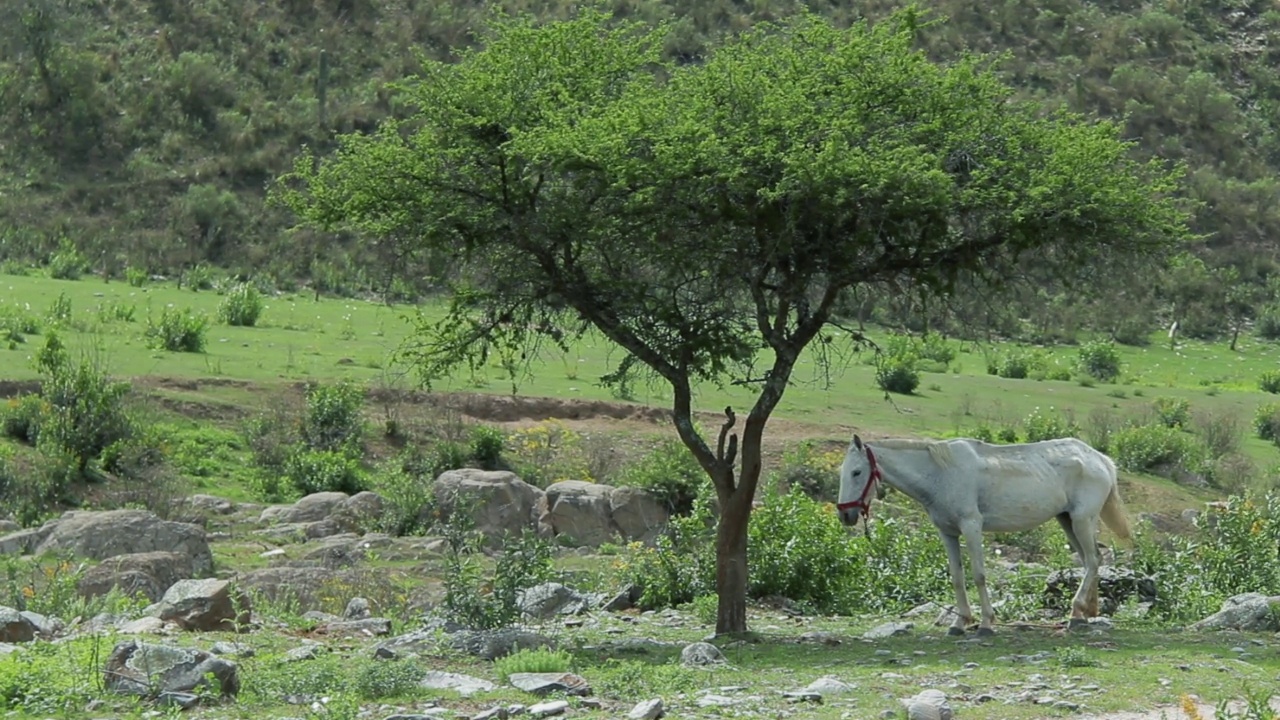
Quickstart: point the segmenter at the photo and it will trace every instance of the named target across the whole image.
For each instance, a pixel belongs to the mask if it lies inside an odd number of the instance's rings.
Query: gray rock
[[[519,593],[517,601],[522,612],[526,615],[541,620],[547,620],[557,615],[572,615],[588,611],[591,603],[588,597],[560,583],[548,582],[524,590]]]
[[[35,549],[48,535],[52,531],[53,525],[47,522],[44,526],[11,532],[0,538],[0,555],[20,555],[32,553]]]
[[[639,601],[642,594],[641,588],[636,585],[629,585],[620,591],[610,599],[603,603],[602,609],[609,612],[618,612],[634,608]]]
[[[614,525],[625,540],[653,544],[665,529],[669,521],[669,513],[663,504],[649,492],[641,488],[626,486],[615,488],[609,497],[610,515]]]
[[[140,593],[151,602],[158,602],[172,585],[181,580],[191,578],[196,574],[191,557],[180,553],[158,551],[120,555],[105,560],[100,564],[87,570],[77,581],[77,590],[81,596],[88,598],[101,597],[115,588],[130,596]]]
[[[392,624],[391,620],[383,618],[366,618],[358,620],[340,620],[327,623],[315,629],[317,633],[333,636],[344,637],[363,637],[387,635],[391,634]]]
[[[526,712],[533,717],[548,717],[562,714],[568,709],[569,705],[567,701],[560,700],[538,703],[529,707]]]
[[[563,693],[569,695],[586,696],[591,694],[591,687],[585,678],[571,673],[511,673],[508,679],[511,685],[525,692],[540,696],[544,696],[553,692]]]
[[[305,496],[291,505],[273,506],[263,509],[258,521],[265,524],[287,524],[317,522],[327,519],[343,506],[350,498],[345,492],[321,492]]]
[[[211,653],[216,655],[246,658],[253,657],[256,653],[252,647],[239,643],[220,641],[215,643],[210,649]]]
[[[576,545],[595,548],[603,543],[616,540],[618,532],[611,518],[610,499],[614,490],[612,486],[576,480],[568,480],[550,484],[545,491],[547,510],[541,521],[549,525],[556,536],[568,536]]]
[[[443,472],[431,486],[443,519],[447,520],[454,513],[465,506],[476,531],[481,533],[490,547],[501,547],[504,538],[509,534],[517,534],[525,530],[541,529],[540,520],[547,507],[545,494],[542,490],[523,481],[513,473],[502,471],[487,471],[472,469],[461,469]]]
[[[509,716],[509,712],[507,708],[502,706],[496,706],[471,716],[469,720],[506,720]]]
[[[429,671],[419,682],[419,686],[427,689],[446,690],[454,690],[464,696],[469,696],[477,692],[493,691],[497,687],[490,681],[461,674],[442,671]]]
[[[841,641],[836,634],[828,631],[811,631],[803,633],[799,638],[799,642],[806,643],[820,644],[832,646],[841,644]]]
[[[309,610],[318,607],[321,603],[320,594],[326,585],[339,582],[350,576],[335,570],[319,567],[271,567],[251,571],[238,575],[236,579],[238,586],[247,591],[255,591],[274,602],[295,602],[299,610]]]
[[[235,512],[237,508],[236,503],[226,499],[204,494],[196,494],[175,501],[175,505],[179,505],[182,509],[201,514],[212,515],[227,515]]]
[[[831,677],[823,677],[815,680],[805,687],[803,691],[817,693],[825,697],[827,696],[842,695],[856,691],[856,686],[852,685]]]
[[[130,620],[123,620],[116,624],[116,629],[122,634],[130,635],[141,634],[162,634],[166,632],[166,628],[172,628],[172,625],[168,625],[162,620],[156,617],[143,617]]]
[[[1230,629],[1253,632],[1272,632],[1280,630],[1280,626],[1277,622],[1278,610],[1280,610],[1280,596],[1268,596],[1258,593],[1246,593],[1226,599],[1218,612],[1190,626],[1193,631],[1217,630]]]
[[[1139,574],[1128,568],[1111,565],[1104,565],[1099,568],[1099,586],[1100,610],[1105,614],[1110,614],[1131,597],[1135,597],[1141,602],[1154,602],[1156,598],[1156,581],[1153,577]],[[1071,601],[1078,589],[1084,573],[1083,567],[1054,570],[1047,578],[1044,593],[1046,607],[1064,611],[1068,609]]]
[[[722,652],[714,645],[704,642],[695,642],[684,647],[681,653],[681,663],[687,666],[702,667],[724,664],[726,661]]]
[[[347,604],[342,617],[347,620],[359,620],[369,618],[371,614],[369,602],[365,598],[359,597],[353,597]]]
[[[6,534],[22,530],[21,525],[14,521],[9,519],[0,519],[0,533]]]
[[[863,633],[862,638],[870,640],[885,639],[891,637],[908,634],[914,626],[914,623],[904,622],[889,622],[874,627]]]
[[[20,615],[31,623],[34,627],[37,635],[47,638],[52,638],[65,629],[65,624],[59,618],[47,616],[29,611],[20,611]]]
[[[37,633],[37,627],[32,621],[13,608],[0,606],[0,642],[7,643],[21,643],[34,641]]]
[[[217,579],[179,581],[169,588],[152,614],[164,621],[174,623],[186,630],[201,631],[233,631],[248,625],[251,612],[249,596],[235,590],[229,581]]]
[[[913,697],[902,702],[907,707],[908,720],[952,720],[953,712],[945,695],[942,691],[934,689],[925,689]]]
[[[283,658],[283,662],[299,662],[316,659],[324,648],[320,645],[316,643],[310,643],[297,647],[293,648],[286,652]]]
[[[175,553],[190,558],[193,574],[197,576],[207,575],[213,572],[213,558],[204,529],[194,524],[162,520],[152,513],[139,510],[113,510],[109,511],[69,511],[59,518],[46,523],[47,535],[34,549],[34,554],[57,553],[67,552],[80,557],[101,560],[121,555],[162,551]]]
[[[154,697],[162,693],[188,693],[208,688],[211,683],[217,683],[212,689],[224,696],[232,696],[238,693],[240,686],[237,664],[200,650],[139,642],[134,639],[117,644],[107,660],[104,670],[104,687],[113,692]]]
[[[627,714],[628,720],[656,720],[664,716],[665,712],[663,700],[660,698],[654,698],[636,704]]]

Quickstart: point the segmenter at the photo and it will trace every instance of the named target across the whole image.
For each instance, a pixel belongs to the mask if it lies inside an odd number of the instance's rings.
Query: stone
[[[517,603],[524,614],[539,620],[547,620],[557,615],[572,615],[587,611],[591,604],[590,598],[560,583],[548,582],[521,591],[517,597]]]
[[[327,623],[316,628],[315,633],[340,637],[364,637],[390,635],[392,627],[391,620],[383,618],[366,618],[357,620],[339,620]]]
[[[490,681],[461,674],[434,670],[426,673],[419,683],[421,688],[440,690],[453,690],[464,696],[469,696],[477,692],[488,692],[496,689],[495,685]]]
[[[911,698],[903,701],[907,709],[908,720],[952,720],[953,712],[945,695],[942,691],[934,689],[926,689]]]
[[[158,602],[169,588],[180,580],[192,578],[196,573],[192,558],[184,554],[164,551],[122,554],[108,559],[84,572],[77,582],[77,591],[82,597],[89,598],[104,596],[114,589],[118,589],[126,595],[131,596],[141,593],[151,602]]]
[[[508,678],[510,684],[520,690],[539,696],[544,696],[554,692],[569,695],[586,696],[591,694],[591,688],[586,679],[572,673],[511,673]]]
[[[724,664],[726,661],[721,651],[716,646],[706,642],[695,642],[684,647],[681,652],[681,663],[687,666],[702,667]]]
[[[347,620],[360,620],[368,618],[372,615],[369,603],[365,598],[359,597],[353,597],[347,604],[343,613],[343,618]]]
[[[193,576],[203,576],[213,573],[213,558],[204,529],[194,524],[162,520],[150,512],[139,510],[113,510],[109,511],[70,511],[49,522],[46,537],[32,550],[36,555],[68,553],[88,559],[101,560],[127,554],[158,552],[172,552],[189,558]]]
[[[297,647],[293,648],[286,652],[283,658],[283,662],[300,662],[317,658],[324,647],[316,643],[310,643]]]
[[[557,537],[568,538],[578,546],[594,547],[616,540],[618,532],[611,518],[611,496],[614,491],[612,486],[577,480],[568,480],[550,484],[545,491],[547,511],[541,518]]]
[[[831,677],[823,677],[815,680],[805,687],[803,691],[817,693],[825,697],[829,696],[849,694],[856,690],[856,686],[850,684]]]
[[[245,590],[258,592],[265,598],[274,602],[288,602],[296,604],[299,610],[309,610],[318,607],[321,603],[320,595],[325,586],[337,583],[349,576],[338,570],[319,567],[269,567],[242,573],[236,576],[237,585]]]
[[[245,644],[224,641],[220,641],[215,643],[210,649],[210,653],[221,656],[228,656],[245,658],[252,657],[256,654],[255,649]]]
[[[7,643],[22,643],[34,641],[37,633],[37,626],[20,612],[12,608],[0,606],[0,642]]]
[[[278,505],[265,508],[259,516],[259,522],[265,524],[287,524],[317,522],[326,520],[344,505],[351,498],[344,492],[321,492],[304,496],[291,505]]]
[[[630,584],[604,603],[603,602],[602,609],[608,612],[619,612],[634,608],[639,601],[642,594],[642,590],[638,585]]]
[[[799,641],[803,643],[823,644],[824,645],[833,646],[841,644],[841,640],[834,633],[827,631],[810,631],[804,633],[799,637]]]
[[[554,641],[535,632],[511,628],[492,630],[465,630],[454,633],[449,637],[450,644],[456,649],[487,660],[494,660],[512,653],[517,649],[554,648]]]
[[[1272,632],[1280,630],[1280,625],[1277,621],[1280,608],[1280,596],[1267,596],[1260,593],[1246,593],[1231,597],[1224,601],[1218,612],[1191,625],[1189,629],[1196,631],[1230,629],[1251,632]]]
[[[212,579],[182,580],[170,587],[156,607],[153,615],[164,621],[174,623],[185,630],[200,631],[234,631],[248,625],[251,613],[250,602],[246,594],[236,591],[228,580]]]
[[[547,702],[538,703],[529,707],[527,710],[528,714],[534,717],[548,717],[562,714],[569,708],[569,702],[562,700],[556,700]]]
[[[663,532],[669,521],[669,514],[665,506],[651,493],[639,487],[624,486],[615,488],[609,497],[609,509],[610,517],[619,534],[627,541],[637,541],[652,545]]]
[[[663,700],[659,697],[637,703],[627,714],[628,720],[656,720],[664,716],[665,713]]]
[[[1100,610],[1105,614],[1109,614],[1133,596],[1140,602],[1155,602],[1157,586],[1155,578],[1137,573],[1130,568],[1104,565],[1099,568],[1099,586]],[[1074,567],[1052,571],[1047,578],[1044,593],[1046,607],[1062,611],[1069,611],[1071,601],[1078,589],[1084,573],[1083,568]]]
[[[863,633],[863,639],[872,640],[885,639],[891,637],[908,634],[914,626],[914,623],[904,622],[890,622],[882,624],[870,629]]]
[[[65,629],[65,624],[59,618],[48,616],[25,610],[18,613],[34,626],[36,634],[45,638],[52,638]]]
[[[511,472],[470,469],[444,471],[431,486],[442,519],[446,520],[462,507],[466,507],[474,528],[483,536],[489,547],[501,547],[506,535],[540,528],[539,522],[547,506],[545,493],[540,489],[525,482]]]
[[[108,658],[103,672],[105,687],[112,692],[153,697],[163,693],[187,693],[208,688],[211,683],[216,685],[211,689],[224,696],[234,696],[239,692],[240,684],[236,663],[200,650],[128,640],[117,644]]]

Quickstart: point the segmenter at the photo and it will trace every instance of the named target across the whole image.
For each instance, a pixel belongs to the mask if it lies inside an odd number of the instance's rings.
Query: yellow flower
[[[1260,519],[1254,521],[1249,532],[1253,535],[1257,535],[1262,532],[1263,526]]]
[[[34,598],[35,594],[34,588],[30,586],[24,586],[21,591],[23,596],[28,599]]]
[[[1189,720],[1205,720],[1199,712],[1197,704],[1193,698],[1187,694],[1182,694],[1180,698],[1180,704],[1182,709],[1187,715]]]

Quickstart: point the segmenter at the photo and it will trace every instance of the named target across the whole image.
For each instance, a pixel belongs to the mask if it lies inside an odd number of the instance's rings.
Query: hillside
[[[292,218],[265,203],[266,189],[305,145],[325,147],[339,133],[370,130],[399,107],[387,84],[414,72],[420,55],[447,60],[483,21],[485,3],[406,0],[290,0],[285,2],[130,0],[60,3],[50,0],[16,0],[0,10],[0,261],[11,265],[54,262],[119,276],[127,266],[176,277],[201,262],[252,275],[261,283],[288,290],[300,282],[340,296],[373,290],[407,298],[428,291],[441,270],[428,258],[395,258],[355,238],[291,231]],[[920,42],[939,60],[967,51],[1009,54],[1002,66],[1011,84],[1049,108],[1063,106],[1098,117],[1126,117],[1127,134],[1137,141],[1136,154],[1186,162],[1196,230],[1206,238],[1195,250],[1208,264],[1184,263],[1168,274],[1148,273],[1117,304],[1116,289],[1102,288],[1093,296],[1068,295],[1052,287],[1019,298],[1014,312],[978,308],[983,298],[962,296],[954,309],[925,308],[908,302],[867,307],[851,299],[849,313],[910,326],[983,325],[1001,334],[1037,340],[1073,340],[1077,329],[1097,329],[1130,341],[1173,318],[1192,336],[1226,335],[1264,317],[1276,299],[1274,236],[1280,228],[1276,173],[1280,166],[1280,80],[1275,79],[1280,14],[1264,2],[1172,1],[1161,6],[1124,2],[982,3],[938,0],[925,4],[942,22],[922,28]],[[619,17],[672,22],[668,56],[694,63],[721,34],[796,12],[803,4],[619,0],[609,4]],[[883,16],[900,3],[875,0],[853,9],[842,3],[807,3],[840,23]],[[572,3],[504,2],[505,9],[551,17],[565,16]]]

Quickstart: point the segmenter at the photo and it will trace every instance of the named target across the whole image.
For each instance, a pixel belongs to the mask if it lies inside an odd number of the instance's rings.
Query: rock
[[[815,680],[805,687],[803,691],[817,693],[825,697],[827,696],[842,695],[850,693],[856,690],[856,686],[852,685],[831,677],[823,677]]]
[[[269,506],[260,513],[259,522],[266,524],[288,524],[316,522],[326,520],[344,505],[351,498],[345,492],[321,492],[308,495],[289,505]]]
[[[953,712],[944,693],[935,689],[925,689],[913,697],[903,701],[907,709],[908,720],[951,720]]]
[[[156,617],[145,617],[123,621],[116,625],[116,629],[122,634],[130,635],[143,634],[163,634],[166,630],[166,623],[162,620]]]
[[[9,534],[21,530],[21,525],[14,521],[9,519],[0,519],[0,533]]]
[[[561,700],[552,701],[535,704],[527,709],[528,714],[534,717],[548,717],[562,714],[568,709],[569,705],[567,701]]]
[[[695,642],[684,647],[681,653],[681,661],[685,666],[702,667],[722,664],[726,661],[721,651],[716,646],[706,642]]]
[[[1150,576],[1140,575],[1129,568],[1104,565],[1099,568],[1099,587],[1100,609],[1104,614],[1109,614],[1129,599],[1136,596],[1140,602],[1154,602],[1156,598],[1156,580]],[[1062,611],[1069,610],[1071,601],[1078,589],[1084,573],[1083,568],[1075,567],[1053,571],[1047,578],[1044,593],[1046,607]]]
[[[226,499],[204,494],[197,494],[182,498],[174,501],[174,504],[187,511],[209,515],[227,515],[235,512],[237,508],[235,503]]]
[[[368,600],[361,597],[352,597],[344,609],[343,618],[349,620],[359,620],[371,617],[371,612]]]
[[[239,643],[220,641],[214,644],[210,649],[210,653],[221,656],[228,656],[245,658],[252,657],[256,654],[252,647]]]
[[[461,674],[442,671],[429,671],[419,682],[419,686],[428,689],[442,690],[446,689],[453,690],[464,696],[469,696],[477,692],[493,691],[497,687],[490,681]]]
[[[369,491],[361,491],[343,501],[340,505],[338,512],[350,517],[358,527],[370,527],[383,517],[386,505],[385,501],[379,494]]]
[[[328,623],[316,628],[315,633],[341,637],[363,637],[389,635],[392,628],[391,620],[383,618],[367,618],[356,620],[340,620]]]
[[[510,654],[517,649],[554,648],[554,641],[537,633],[511,628],[493,630],[464,630],[452,634],[449,639],[451,645],[456,649],[487,660],[493,660]]]
[[[29,611],[21,611],[19,614],[34,626],[36,634],[46,638],[52,638],[65,628],[65,624],[59,619],[55,617],[51,617]]]
[[[117,644],[108,658],[103,672],[105,687],[113,692],[151,697],[164,693],[187,693],[207,688],[212,682],[216,682],[215,690],[224,696],[232,696],[238,693],[240,685],[236,663],[200,650],[128,640]]]
[[[70,511],[46,524],[49,528],[46,536],[34,549],[34,554],[67,553],[90,559],[103,560],[121,555],[156,552],[171,552],[190,558],[192,572],[196,577],[213,573],[213,558],[204,529],[194,524],[166,521],[147,511],[135,510],[113,510],[108,511]]]
[[[236,576],[237,585],[247,591],[255,591],[261,593],[263,597],[274,602],[288,602],[295,603],[299,610],[313,609],[321,604],[319,594],[326,585],[338,583],[349,576],[332,569],[316,567],[273,567],[250,571]]]
[[[191,557],[178,553],[157,551],[121,555],[104,560],[101,564],[87,570],[77,582],[77,589],[80,595],[86,598],[100,597],[117,588],[126,595],[131,596],[141,593],[151,602],[158,602],[172,585],[181,580],[191,578],[196,574]]]
[[[589,598],[574,590],[556,582],[548,582],[523,590],[518,594],[517,603],[524,614],[540,620],[547,620],[557,615],[570,615],[582,613],[589,609],[591,603]]]
[[[639,601],[642,594],[642,590],[638,585],[630,584],[602,605],[602,609],[609,612],[618,612],[634,608]]]
[[[580,676],[570,673],[511,673],[508,678],[510,684],[520,690],[540,696],[544,696],[553,692],[563,693],[569,695],[586,696],[591,694],[591,688],[588,682]]]
[[[300,662],[314,659],[318,657],[324,648],[317,643],[310,643],[293,648],[286,652],[283,659],[284,662]]]
[[[1268,596],[1258,593],[1246,593],[1226,599],[1218,612],[1190,626],[1193,631],[1232,629],[1253,632],[1271,632],[1280,630],[1280,623],[1276,622],[1280,606],[1280,596]]]
[[[506,720],[510,714],[507,708],[502,706],[496,706],[471,716],[469,720]]]
[[[623,538],[628,541],[638,541],[648,544],[653,544],[665,529],[669,521],[669,513],[663,504],[649,492],[640,488],[623,486],[615,488],[609,497],[611,521]]]
[[[7,643],[22,643],[34,641],[37,633],[37,626],[18,611],[12,608],[0,606],[0,642]]]
[[[48,523],[41,527],[14,531],[0,538],[0,555],[20,555],[32,553],[35,549],[48,535],[52,530],[52,525]]]
[[[157,606],[153,614],[162,620],[174,623],[186,630],[201,631],[234,631],[249,624],[250,616],[250,601],[245,593],[234,591],[230,581],[217,579],[182,580],[170,587]]]
[[[828,631],[811,631],[802,634],[799,638],[799,642],[806,643],[820,644],[832,646],[841,644],[841,640],[833,633]]]
[[[528,484],[512,473],[503,471],[487,471],[472,469],[461,469],[443,472],[433,484],[432,489],[443,519],[447,519],[460,507],[468,507],[473,527],[484,536],[489,546],[500,547],[505,536],[539,528],[539,521],[546,507],[545,493],[538,488]]]
[[[913,623],[905,622],[892,622],[879,625],[863,633],[863,639],[871,640],[875,640],[908,634],[910,630],[914,627]]]
[[[662,698],[655,698],[637,703],[627,714],[628,720],[655,720],[664,716],[665,712]]]
[[[547,510],[542,519],[557,537],[570,538],[575,545],[590,547],[597,547],[603,543],[615,540],[618,532],[611,518],[611,496],[614,490],[611,486],[576,480],[569,480],[551,484],[545,490]]]
[[[309,550],[303,557],[305,560],[317,563],[326,568],[342,568],[352,566],[365,559],[366,555],[361,539],[353,533],[343,532],[327,536],[313,549]]]

